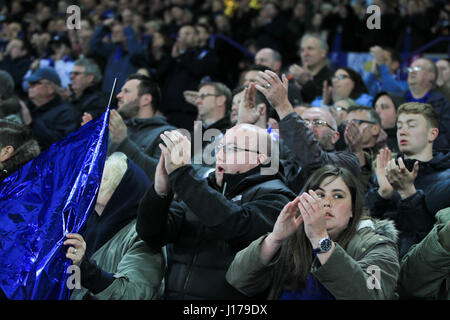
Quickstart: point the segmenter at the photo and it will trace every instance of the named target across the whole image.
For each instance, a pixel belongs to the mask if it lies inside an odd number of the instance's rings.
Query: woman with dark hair
[[[334,75],[332,78],[332,90],[327,90],[324,86],[324,104],[330,104],[331,100],[336,101],[347,98],[351,98],[358,104],[366,106],[370,106],[372,102],[373,97],[368,94],[367,88],[360,74],[352,69],[347,67],[341,67],[336,70]]]
[[[375,96],[373,101],[372,106],[379,115],[380,116],[382,129],[386,132],[387,136],[387,145],[392,152],[397,153],[399,152],[398,144],[397,139],[397,125],[396,127],[397,119],[397,102],[394,97],[393,97],[386,92],[380,92]]]
[[[26,126],[8,120],[0,119],[0,182],[13,173],[29,161],[39,155],[40,149],[36,140],[32,139],[30,132]]]
[[[396,243],[398,234],[392,221],[384,220],[377,221],[363,216],[362,189],[358,180],[348,170],[326,165],[313,173],[306,183],[300,196],[285,206],[281,212],[271,233],[256,240],[237,254],[226,275],[227,281],[237,289],[248,296],[253,296],[260,293],[267,293],[269,299],[396,299],[395,289],[399,272],[398,252]]]

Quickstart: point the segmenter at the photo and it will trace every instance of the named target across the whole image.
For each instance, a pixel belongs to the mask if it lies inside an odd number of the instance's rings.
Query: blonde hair
[[[410,114],[418,114],[423,116],[431,128],[439,128],[439,117],[437,113],[434,109],[432,105],[424,103],[414,102],[410,102],[401,104],[397,112],[397,118],[401,113]]]

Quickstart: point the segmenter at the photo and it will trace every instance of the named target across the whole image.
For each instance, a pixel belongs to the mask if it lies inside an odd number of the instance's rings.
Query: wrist
[[[393,193],[393,189],[391,188],[382,188],[380,187],[377,192],[382,198],[388,200],[392,197]]]
[[[280,118],[280,120],[287,116],[289,114],[293,112],[294,110],[292,106],[286,97],[286,100],[282,103],[275,107],[276,110]]]
[[[327,232],[325,230],[324,232],[317,234],[319,235],[314,235],[314,236],[310,238],[310,242],[312,246],[313,250],[314,249],[318,248],[320,240],[324,239],[325,238],[329,238],[329,236]]]
[[[399,195],[400,195],[402,200],[407,198],[415,194],[416,192],[415,186],[413,185],[405,189],[398,190]]]

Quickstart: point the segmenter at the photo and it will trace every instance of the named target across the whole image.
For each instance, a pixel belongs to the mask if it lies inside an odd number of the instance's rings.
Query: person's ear
[[[93,74],[89,74],[87,77],[88,83],[90,83],[92,86],[94,83],[95,78]]]
[[[10,158],[14,153],[14,147],[10,145],[3,147],[0,151],[0,162],[3,162]]]
[[[337,130],[333,132],[332,139],[332,143],[333,145],[336,144],[340,137],[340,134],[338,130]]]
[[[140,105],[145,106],[150,106],[152,101],[152,95],[148,93],[143,95],[142,95],[139,100],[140,104]]]
[[[226,98],[224,95],[219,95],[221,96],[217,96],[216,99],[218,99],[218,104],[221,105],[225,106]]]
[[[378,136],[380,133],[381,128],[380,125],[373,125],[372,128],[372,135],[374,136]]]
[[[439,134],[439,129],[437,128],[430,128],[428,134],[428,140],[429,142],[433,142],[435,141]]]
[[[265,104],[263,103],[261,103],[256,106],[256,109],[260,116],[264,116],[266,114],[267,110],[267,108]]]

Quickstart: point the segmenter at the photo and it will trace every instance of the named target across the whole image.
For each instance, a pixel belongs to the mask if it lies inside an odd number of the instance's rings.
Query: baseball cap
[[[49,67],[44,67],[38,69],[25,79],[28,82],[37,82],[43,79],[46,79],[54,83],[59,86],[61,85],[61,82],[59,77],[57,73],[53,68]]]

